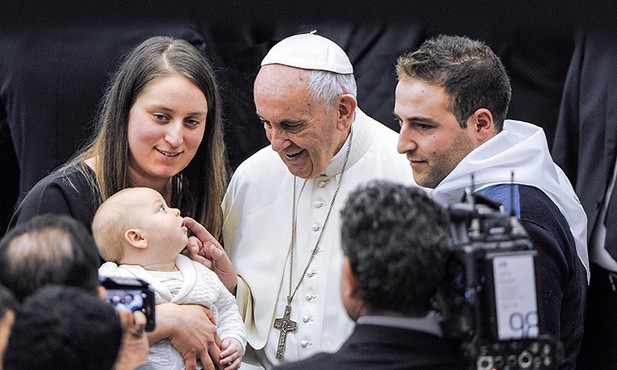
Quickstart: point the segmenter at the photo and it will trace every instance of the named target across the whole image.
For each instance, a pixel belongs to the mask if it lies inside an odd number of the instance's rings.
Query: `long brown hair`
[[[203,55],[187,41],[159,36],[148,39],[135,48],[126,58],[114,76],[103,98],[94,135],[88,145],[62,168],[78,166],[99,192],[102,201],[122,189],[133,186],[129,174],[128,120],[130,108],[150,81],[158,77],[179,74],[193,81],[205,95],[208,107],[204,137],[193,159],[185,169],[171,179],[172,189],[171,206],[179,208],[183,215],[193,217],[206,227],[217,238],[221,237],[223,218],[220,205],[227,185],[227,169],[221,112],[221,99],[213,69]],[[77,165],[90,158],[96,158],[95,179],[88,175],[85,168]]]

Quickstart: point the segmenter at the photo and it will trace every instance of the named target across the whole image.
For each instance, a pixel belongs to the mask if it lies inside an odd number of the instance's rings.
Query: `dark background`
[[[427,1],[257,1],[72,1],[50,2],[6,0],[0,3],[0,237],[3,233],[15,203],[41,178],[68,159],[91,134],[98,104],[110,76],[120,63],[121,57],[146,38],[157,34],[185,38],[203,50],[213,64],[220,83],[224,101],[225,135],[229,159],[232,169],[257,150],[268,143],[257,118],[252,100],[252,83],[264,55],[275,42],[294,33],[316,29],[318,33],[335,41],[350,55],[358,85],[358,104],[366,113],[397,130],[392,113],[396,80],[394,66],[398,55],[416,49],[425,38],[441,33],[465,35],[486,41],[502,59],[512,80],[513,96],[508,117],[528,121],[543,127],[552,144],[562,91],[574,45],[574,32],[582,20],[599,14],[585,2]]]

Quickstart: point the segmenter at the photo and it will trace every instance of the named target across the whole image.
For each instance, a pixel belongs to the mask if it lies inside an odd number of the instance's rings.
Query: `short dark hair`
[[[428,39],[415,51],[404,55],[398,58],[396,68],[399,80],[410,78],[418,79],[432,85],[443,87],[451,101],[451,110],[462,128],[466,128],[466,121],[478,108],[487,108],[492,114],[495,121],[496,132],[501,131],[508,109],[511,97],[511,85],[505,69],[500,59],[485,43],[462,36],[439,35],[435,38]]]
[[[342,248],[349,261],[358,283],[364,303],[373,313],[384,312],[397,312],[409,317],[422,316],[432,309],[432,299],[445,281],[447,250],[449,245],[448,218],[444,208],[428,197],[424,190],[384,181],[373,180],[351,192],[342,212]]]
[[[50,214],[43,214],[34,217],[26,222],[17,225],[0,239],[0,282],[12,291],[18,301],[22,302],[26,297],[42,286],[55,283],[80,287],[95,294],[99,285],[98,270],[101,262],[95,242],[90,231],[80,222],[66,215]]]
[[[76,287],[57,285],[49,285],[40,289],[26,299],[18,310],[5,353],[4,365],[5,370],[18,369],[38,370],[54,368],[63,369],[112,369],[116,360],[121,345],[123,332],[120,320],[113,307],[96,296]]]

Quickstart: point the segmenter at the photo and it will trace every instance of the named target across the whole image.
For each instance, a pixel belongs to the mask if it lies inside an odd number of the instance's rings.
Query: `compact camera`
[[[473,194],[468,190],[462,202],[448,205],[451,241],[448,264],[448,283],[442,294],[441,303],[445,319],[443,323],[444,334],[458,343],[463,357],[469,360],[469,368],[481,370],[498,369],[556,369],[563,358],[562,344],[552,336],[542,335],[542,316],[538,309],[538,292],[536,280],[536,260],[537,252],[523,227],[514,215],[505,214],[500,205],[480,194]]]
[[[135,278],[105,277],[101,277],[102,285],[106,290],[106,301],[117,309],[127,309],[132,312],[141,311],[146,317],[146,322],[145,331],[153,331],[155,327],[155,294],[148,284],[142,280]]]

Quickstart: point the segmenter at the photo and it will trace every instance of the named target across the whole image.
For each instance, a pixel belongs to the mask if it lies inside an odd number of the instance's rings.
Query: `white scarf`
[[[578,198],[564,172],[552,160],[545,135],[541,127],[521,121],[505,120],[503,131],[468,154],[444,180],[434,189],[428,189],[429,193],[438,201],[448,203],[454,200],[460,200],[465,188],[471,186],[471,175],[474,174],[474,190],[479,190],[493,185],[511,183],[512,171],[514,175],[513,183],[535,187],[543,191],[556,205],[565,217],[575,240],[577,255],[585,267],[588,281],[590,276],[587,243],[587,218]]]

